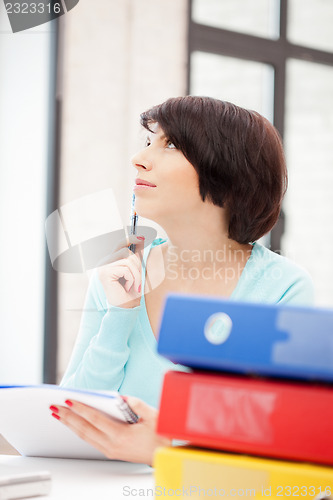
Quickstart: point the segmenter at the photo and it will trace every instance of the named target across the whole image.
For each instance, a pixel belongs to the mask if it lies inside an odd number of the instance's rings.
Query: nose
[[[151,160],[149,158],[147,152],[147,148],[144,148],[144,149],[135,154],[131,159],[131,162],[133,166],[139,170],[142,169],[147,170],[151,170],[152,166]]]

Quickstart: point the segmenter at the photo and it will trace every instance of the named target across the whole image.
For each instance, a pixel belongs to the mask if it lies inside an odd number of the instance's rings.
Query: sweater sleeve
[[[129,309],[109,305],[98,277],[95,271],[90,282],[86,298],[79,331],[70,361],[60,385],[65,387],[100,390],[118,390],[124,378],[124,368],[129,356],[129,350],[128,341],[131,333],[134,329],[141,306]]]

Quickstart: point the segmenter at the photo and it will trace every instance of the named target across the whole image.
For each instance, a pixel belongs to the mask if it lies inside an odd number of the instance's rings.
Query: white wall
[[[23,383],[40,383],[42,378],[43,326],[44,304],[44,254],[45,190],[47,162],[48,101],[50,34],[51,25],[45,25],[33,30],[12,34],[2,1],[0,3],[0,204],[0,384]]]

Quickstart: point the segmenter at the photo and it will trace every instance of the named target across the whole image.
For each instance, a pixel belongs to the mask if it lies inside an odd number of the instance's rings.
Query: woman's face
[[[177,217],[187,211],[199,210],[203,202],[200,196],[198,176],[193,166],[175,146],[165,137],[163,129],[156,123],[152,128],[154,133],[147,131],[147,138],[145,147],[132,158],[132,162],[137,171],[136,183],[134,187],[136,202],[135,207],[139,215],[163,223],[167,219]]]

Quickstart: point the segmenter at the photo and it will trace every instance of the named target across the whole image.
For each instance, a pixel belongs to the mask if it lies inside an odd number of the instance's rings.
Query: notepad
[[[60,422],[51,416],[50,405],[64,405],[67,399],[73,399],[98,409],[106,413],[109,417],[125,423],[135,423],[139,418],[116,391],[86,391],[63,388],[55,385],[40,385],[38,386],[11,386],[0,387],[0,433],[20,454],[26,456],[94,459],[107,459],[104,455],[79,437]]]
[[[46,496],[51,492],[51,475],[48,471],[13,473],[7,473],[3,466],[1,466],[0,477],[0,500],[24,499],[33,497]]]

